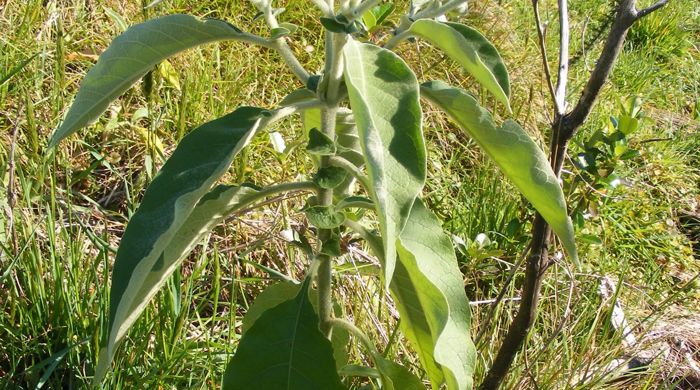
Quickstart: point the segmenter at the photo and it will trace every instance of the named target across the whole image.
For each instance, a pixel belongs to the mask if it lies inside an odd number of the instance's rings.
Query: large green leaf
[[[415,349],[433,385],[436,389],[444,382],[449,390],[468,389],[472,388],[472,377],[476,356],[475,348],[470,337],[470,310],[464,289],[462,277],[450,239],[443,231],[439,221],[418,199],[413,206],[408,222],[400,237],[398,245],[398,261],[390,290],[395,299],[401,320],[400,325],[402,330]]]
[[[556,177],[551,168],[545,155],[521,127],[513,121],[505,121],[501,127],[497,127],[488,111],[479,106],[476,100],[461,89],[450,86],[440,81],[432,81],[422,84],[421,89],[422,95],[434,103],[451,116],[454,121],[477,142],[490,158],[494,160],[504,173],[516,186],[548,223],[561,240],[565,249],[574,262],[578,264],[572,221],[568,217],[564,195]]]
[[[396,261],[396,240],[403,229],[413,204],[424,184],[426,175],[426,154],[422,131],[422,113],[419,102],[419,89],[415,75],[399,57],[390,51],[370,44],[360,43],[351,40],[344,47],[344,77],[348,90],[350,102],[360,137],[360,142],[372,187],[370,191],[377,207],[385,254],[385,284],[390,284]]]
[[[266,311],[276,306],[297,296],[303,285],[290,282],[279,282],[269,286],[256,297],[243,319],[241,327],[241,333],[243,336]],[[347,364],[347,345],[349,341],[349,332],[343,328],[335,328],[332,333],[331,337],[331,341],[336,368],[339,368]],[[318,290],[310,289],[308,293],[309,298],[315,311],[318,312]],[[342,316],[342,308],[334,301],[334,311],[337,316]]]
[[[235,354],[228,364],[224,378],[223,389],[295,390],[339,390],[344,388],[337,373],[330,341],[320,332],[318,318],[308,297],[310,278],[307,278],[296,297],[286,301],[264,312],[254,323],[241,339]]]
[[[110,294],[110,320],[106,344],[101,352],[95,378],[98,382],[108,369],[117,346],[159,286],[174,269],[182,254],[188,250],[198,234],[208,227],[210,222],[218,216],[223,206],[237,201],[252,190],[244,188],[226,190],[222,188],[213,191],[207,195],[214,182],[228,169],[234,156],[244,147],[260,126],[262,108],[242,107],[230,114],[205,124],[190,132],[181,142],[148,188],[138,209],[131,219],[122,238],[114,264]],[[200,201],[197,213],[192,212]]]
[[[60,141],[99,117],[108,107],[110,103],[161,61],[181,51],[209,42],[235,39],[259,42],[266,42],[261,38],[245,33],[227,22],[214,19],[203,19],[188,15],[176,14],[161,17],[132,26],[114,40],[87,74],[81,84],[77,95],[64,121],[52,136],[49,147],[55,146]]]
[[[420,19],[412,24],[410,28],[411,33],[426,40],[443,51],[451,58],[458,63],[501,102],[510,110],[509,101],[510,86],[507,70],[496,48],[482,35],[477,31],[464,25],[456,23],[443,23],[428,19]]]

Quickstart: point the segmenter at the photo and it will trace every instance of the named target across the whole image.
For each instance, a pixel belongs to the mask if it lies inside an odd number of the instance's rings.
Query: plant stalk
[[[336,116],[338,109],[340,94],[340,86],[342,78],[342,49],[347,38],[346,34],[326,32],[326,73],[324,77],[328,81],[320,83],[323,90],[319,91],[319,95],[326,105],[321,112],[321,131],[331,139],[335,139]],[[321,253],[317,258],[319,262],[317,274],[317,279],[319,298],[318,304],[319,310],[320,329],[329,339],[331,334],[333,313],[332,300],[332,257]],[[333,202],[333,189],[322,189],[319,193],[319,204],[323,206],[331,206]],[[332,235],[332,231],[328,229],[319,229],[319,239],[322,243],[330,239]],[[331,166],[331,156],[322,156],[320,163],[320,168],[325,168]],[[329,2],[329,8],[333,4]]]

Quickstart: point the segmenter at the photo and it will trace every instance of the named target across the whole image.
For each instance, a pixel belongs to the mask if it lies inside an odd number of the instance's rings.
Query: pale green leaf
[[[385,284],[390,284],[396,261],[396,239],[404,227],[414,201],[422,189],[426,175],[426,153],[422,130],[422,113],[419,102],[419,91],[416,77],[407,65],[395,53],[370,44],[360,43],[350,40],[344,48],[344,76],[350,100],[371,185],[370,191],[377,208],[385,253]]]
[[[487,155],[495,161],[502,171],[516,186],[525,197],[542,216],[561,240],[565,249],[574,262],[578,264],[572,221],[568,216],[564,195],[556,177],[553,172],[546,156],[522,128],[515,122],[508,120],[501,127],[497,127],[488,111],[482,108],[475,99],[462,90],[448,85],[440,81],[432,81],[421,85],[422,95],[441,108],[466,132],[476,141]]]
[[[510,110],[509,99],[510,88],[507,70],[500,56],[494,46],[477,31],[469,27],[455,23],[443,23],[428,19],[420,19],[412,24],[410,28],[411,33],[422,38],[439,48],[460,65]]]
[[[400,237],[398,245],[398,261],[390,290],[394,298],[401,318],[400,327],[416,351],[434,387],[438,388],[443,381],[449,390],[471,389],[473,372],[476,358],[475,349],[470,337],[470,309],[463,285],[462,277],[450,239],[443,231],[439,221],[418,199],[413,206],[408,222]]]
[[[177,14],[160,17],[132,26],[114,40],[81,82],[80,88],[63,122],[52,136],[49,147],[53,147],[60,141],[99,117],[108,107],[110,103],[163,60],[177,53],[195,46],[214,41],[237,39],[260,42],[266,42],[261,38],[255,37],[240,30],[227,22],[214,19],[203,19],[187,15]]]
[[[331,342],[320,332],[318,318],[308,297],[310,278],[307,278],[296,297],[286,301],[264,312],[254,323],[241,339],[235,354],[229,362],[221,389],[297,390],[339,390],[344,388],[336,371]]]
[[[110,318],[106,344],[102,349],[94,381],[99,382],[108,369],[117,346],[162,282],[174,270],[182,252],[186,252],[191,242],[185,242],[181,235],[191,236],[201,231],[212,218],[221,202],[225,203],[248,191],[243,189],[228,191],[216,190],[206,196],[214,182],[228,169],[234,156],[247,144],[259,127],[261,108],[243,107],[223,117],[205,124],[190,132],[180,143],[148,188],[138,209],[131,219],[124,233],[114,264],[110,294]],[[200,199],[205,199],[200,208],[201,214],[192,214]],[[182,228],[187,222],[194,225]],[[202,223],[206,224],[201,227],[194,226]]]

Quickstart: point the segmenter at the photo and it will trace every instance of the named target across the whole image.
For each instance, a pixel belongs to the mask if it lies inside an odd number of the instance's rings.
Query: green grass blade
[[[464,25],[456,23],[443,23],[428,19],[420,19],[412,24],[410,29],[411,33],[424,39],[439,48],[460,65],[510,110],[509,96],[510,92],[509,79],[506,68],[496,48],[484,37],[477,31]]]
[[[348,90],[350,102],[359,133],[361,146],[372,186],[370,190],[377,209],[385,252],[385,283],[389,286],[396,262],[396,240],[405,225],[413,203],[423,187],[426,176],[426,151],[422,131],[422,113],[419,102],[419,91],[416,77],[407,65],[392,52],[373,45],[349,41],[344,48],[345,67],[344,76]]]
[[[4,85],[8,81],[14,76],[23,70],[33,59],[37,57],[39,53],[36,53],[31,56],[13,68],[9,70],[5,75],[0,76],[0,86]]]
[[[81,84],[77,95],[63,122],[53,134],[48,147],[53,147],[59,142],[96,119],[108,108],[109,104],[149,71],[158,63],[179,52],[209,42],[236,39],[264,43],[264,39],[245,33],[227,22],[214,19],[202,19],[188,15],[176,14],[161,17],[132,26],[114,40],[85,77]]]
[[[450,86],[440,81],[432,81],[422,84],[421,89],[422,95],[441,108],[466,132],[476,141],[487,155],[496,162],[503,172],[516,186],[550,225],[562,242],[565,249],[574,262],[578,265],[578,259],[572,222],[568,216],[564,195],[545,155],[521,127],[513,121],[506,121],[501,127],[497,127],[488,111],[479,106],[476,100],[461,89]]]
[[[223,117],[205,124],[190,132],[181,142],[148,188],[138,209],[131,219],[122,238],[114,264],[110,294],[110,321],[106,345],[101,351],[94,381],[99,382],[109,367],[117,345],[125,335],[157,288],[173,270],[181,254],[176,252],[187,249],[190,244],[179,242],[172,246],[173,240],[182,240],[182,235],[197,235],[201,231],[194,226],[185,226],[186,223],[208,223],[207,214],[212,217],[217,212],[216,207],[234,199],[247,190],[216,191],[205,197],[213,184],[229,167],[233,158],[250,140],[260,125],[262,108],[243,107]],[[193,215],[194,208],[203,198],[198,214]],[[151,287],[145,283],[155,283]],[[190,232],[185,229],[195,229]]]
[[[331,343],[319,330],[318,317],[308,296],[310,278],[307,278],[296,296],[264,312],[253,324],[241,339],[235,354],[228,364],[224,378],[223,389],[297,390],[339,390],[344,388],[336,371]]]
[[[398,260],[391,289],[401,317],[400,327],[415,349],[434,387],[438,389],[443,381],[449,390],[471,389],[472,377],[476,359],[476,352],[469,333],[470,325],[470,310],[457,260],[449,237],[444,233],[437,217],[425,207],[419,198],[414,205],[407,224],[399,239],[398,248]]]

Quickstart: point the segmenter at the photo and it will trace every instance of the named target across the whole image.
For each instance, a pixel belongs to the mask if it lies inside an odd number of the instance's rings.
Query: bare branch
[[[637,19],[639,19],[667,5],[668,1],[669,0],[661,0],[656,3],[650,6],[649,7],[637,12]]]
[[[557,104],[556,93],[553,85],[552,78],[547,56],[545,42],[545,35],[544,31],[542,27],[541,20],[539,12],[539,4],[538,0],[532,0],[533,11],[535,18],[537,34],[538,34],[539,43],[545,76],[549,91],[553,102],[556,107]]]
[[[668,0],[663,0],[640,12],[636,11],[635,0],[621,0],[612,26],[605,43],[603,50],[578,102],[571,112],[565,115],[560,143],[568,141],[589,115],[594,104],[598,97],[603,86],[607,80],[616,60],[620,53],[627,33],[632,24],[642,16],[646,15],[664,6]]]

